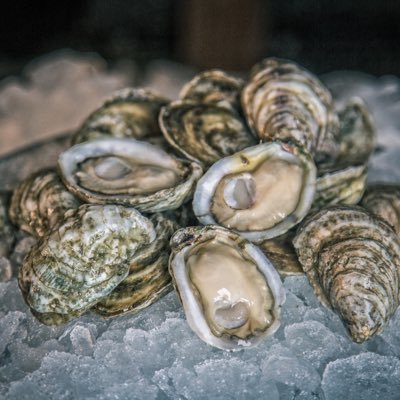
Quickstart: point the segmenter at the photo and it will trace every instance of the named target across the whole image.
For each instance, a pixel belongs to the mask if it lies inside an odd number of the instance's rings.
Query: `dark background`
[[[216,67],[237,71],[246,70],[256,61],[266,56],[278,56],[292,59],[319,73],[340,69],[359,70],[377,75],[388,74],[400,74],[400,1],[298,0],[138,0],[88,0],[63,2],[47,1],[17,1],[3,2],[0,14],[0,77],[21,72],[24,65],[33,58],[60,48],[71,48],[76,50],[97,52],[112,64],[120,60],[135,60],[143,69],[150,60],[164,58],[189,64],[200,69]]]

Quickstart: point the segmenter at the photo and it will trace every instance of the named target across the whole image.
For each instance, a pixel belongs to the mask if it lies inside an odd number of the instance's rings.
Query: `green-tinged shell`
[[[400,241],[398,237],[388,224],[360,207],[340,206],[331,206],[320,211],[306,220],[299,230],[293,242],[301,264],[319,300],[338,314],[346,327],[353,341],[360,343],[381,332],[398,307],[399,303]]]
[[[190,81],[184,85],[180,93],[180,98],[183,99],[201,103],[210,103],[223,106],[231,107],[236,110],[240,110],[240,94],[241,90],[244,85],[244,81],[238,78],[233,77],[222,71],[214,69],[215,70],[210,70],[204,71],[197,75]]]
[[[171,254],[169,268],[174,284],[182,303],[189,326],[202,340],[211,345],[226,350],[237,350],[257,345],[266,336],[274,333],[279,328],[280,308],[285,300],[285,293],[278,274],[271,263],[264,255],[258,247],[233,232],[221,227],[208,225],[204,227],[187,227],[176,232],[171,239]]]
[[[216,224],[232,229],[249,240],[259,242],[282,235],[302,220],[310,209],[315,194],[316,167],[311,157],[307,152],[296,146],[278,142],[260,144],[243,150],[229,157],[224,158],[215,163],[211,167],[198,182],[193,200],[193,209],[196,216],[203,225]]]
[[[116,92],[97,110],[92,113],[74,135],[72,139],[72,145],[90,140],[106,137],[127,138],[132,138],[146,141],[164,148],[166,144],[159,127],[158,122],[158,117],[161,107],[168,104],[169,100],[155,92],[148,89],[134,88],[127,88]]]
[[[12,248],[14,241],[15,241],[14,230],[8,216],[9,193],[0,192],[0,258],[8,256]]]
[[[258,244],[260,248],[266,256],[272,263],[280,275],[280,276],[284,278],[288,276],[299,275],[305,275],[301,265],[298,260],[296,252],[292,243],[295,234],[295,230],[290,230],[284,234],[275,238],[264,241]]]
[[[113,290],[128,275],[131,261],[136,253],[153,241],[156,235],[152,223],[135,209],[114,205],[94,205],[84,204],[77,209],[66,212],[64,221],[48,235],[42,238],[31,250],[25,259],[19,274],[19,284],[25,300],[36,317],[45,324],[58,325],[81,315]]]
[[[156,237],[153,242],[142,248],[136,253],[130,263],[129,275],[108,295],[95,305],[93,310],[99,314],[106,317],[118,315],[129,312],[137,312],[147,307],[152,304],[172,289],[171,282],[171,277],[168,271],[168,260],[170,253],[169,239],[178,228],[176,223],[160,214],[155,214],[150,217],[156,232]]]
[[[396,184],[377,183],[368,187],[362,199],[361,204],[362,206],[381,218],[391,226],[392,226],[396,234],[400,236],[400,185]]]
[[[13,223],[21,229],[37,237],[41,237],[48,233],[63,218],[64,214],[67,210],[79,207],[81,201],[68,191],[55,170],[46,169],[35,173],[28,177],[15,188],[11,200],[9,212],[10,218]]]
[[[339,127],[338,120],[329,91],[323,85],[316,76],[293,62],[274,58],[269,58],[262,61],[255,67],[249,81],[242,91],[242,106],[250,126],[263,141],[280,140],[294,142],[308,150],[314,158],[317,164],[328,163],[336,159],[339,149]]]
[[[191,198],[196,182],[202,174],[202,168],[196,163],[185,160],[180,160],[170,155],[161,149],[148,143],[130,139],[100,139],[76,145],[61,154],[59,160],[61,176],[67,188],[77,196],[87,202],[98,204],[121,204],[136,207],[139,211],[154,212],[163,211],[177,208]]]
[[[200,103],[184,100],[180,100],[163,107],[160,116],[160,125],[166,139],[170,145],[186,158],[200,163],[207,168],[218,160],[257,143],[256,139],[249,130],[245,123],[236,111],[231,109],[213,104],[205,103]]]

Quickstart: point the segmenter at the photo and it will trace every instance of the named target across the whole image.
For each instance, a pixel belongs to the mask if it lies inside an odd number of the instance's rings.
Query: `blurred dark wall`
[[[69,47],[77,50],[97,52],[111,62],[122,59],[133,59],[143,66],[150,60],[157,58],[166,58],[192,64],[199,68],[219,67],[234,70],[243,70],[260,58],[273,55],[293,59],[320,73],[335,69],[356,69],[375,74],[400,74],[400,1],[296,0],[139,0],[88,0],[65,2],[44,1],[32,2],[16,0],[2,4],[0,16],[0,76],[18,72],[26,62],[37,56],[59,48]]]

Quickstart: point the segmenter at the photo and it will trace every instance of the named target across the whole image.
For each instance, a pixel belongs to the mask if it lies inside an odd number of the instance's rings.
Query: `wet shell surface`
[[[339,144],[338,140],[339,130],[338,118],[333,106],[331,95],[318,78],[303,68],[290,61],[273,58],[268,58],[259,63],[253,70],[250,80],[243,89],[241,99],[244,112],[251,127],[263,141],[280,140],[294,142],[308,150],[314,158],[317,164],[330,162],[336,158],[339,151]]]
[[[70,209],[78,208],[81,203],[79,199],[69,192],[62,182],[59,176],[55,170],[43,170],[34,173],[16,187],[12,195],[9,212],[10,218],[13,223],[21,229],[37,237],[42,237],[61,221],[65,212]]]
[[[149,142],[164,148],[166,144],[158,124],[158,117],[161,107],[167,104],[169,100],[149,89],[127,88],[117,92],[109,99],[97,110],[86,119],[81,127],[74,135],[72,139],[72,145],[83,142],[104,137],[132,138]]]
[[[160,115],[160,125],[164,135],[169,144],[181,154],[188,159],[201,163],[204,167],[208,167],[216,161],[257,143],[257,141],[237,112],[233,110],[213,104],[197,103],[189,101],[176,101],[163,108]]]
[[[8,216],[8,212],[9,194],[4,192],[0,192],[0,258],[8,256],[12,248],[15,238],[15,234],[14,229],[10,221]]]
[[[58,325],[81,315],[101,299],[109,294],[129,273],[130,263],[138,250],[154,241],[156,234],[151,222],[134,209],[115,205],[90,205],[86,204],[67,212],[63,223],[33,246],[30,252],[25,259],[19,274],[19,284],[25,300],[37,318],[42,322],[49,325]]]
[[[68,189],[86,202],[101,204],[120,204],[132,206],[141,211],[154,212],[177,208],[191,197],[196,183],[202,173],[201,167],[196,163],[177,159],[159,148],[150,144],[132,139],[100,139],[73,146],[59,156],[59,166],[63,180]]]
[[[111,293],[102,299],[94,306],[93,310],[102,316],[109,317],[131,312],[137,312],[147,307],[152,304],[172,289],[171,281],[171,277],[168,271],[168,261],[170,253],[169,241],[173,233],[178,229],[178,225],[174,222],[161,214],[154,214],[148,218],[153,223],[156,234],[155,238],[152,242],[138,250],[130,261],[129,274]]]
[[[189,326],[202,340],[211,345],[226,350],[237,350],[256,345],[267,335],[274,333],[279,327],[280,306],[285,302],[284,290],[278,274],[271,263],[256,246],[233,232],[217,226],[198,227],[185,228],[176,232],[171,240],[170,270],[174,284],[179,294]]]
[[[250,147],[215,163],[198,182],[194,196],[193,205],[194,213],[202,224],[217,224],[234,230],[251,241],[260,242],[283,234],[303,219],[310,209],[315,191],[316,168],[310,156],[295,146],[277,142],[272,142]]]
[[[360,343],[381,332],[399,304],[400,241],[398,237],[387,224],[360,207],[340,206],[331,206],[320,211],[306,221],[299,230],[293,242],[301,264],[317,296],[323,304],[337,313],[346,327],[353,341]]]

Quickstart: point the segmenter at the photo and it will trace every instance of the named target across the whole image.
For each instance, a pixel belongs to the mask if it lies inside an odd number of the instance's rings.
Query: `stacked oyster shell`
[[[202,340],[221,349],[234,350],[255,345],[279,327],[280,312],[285,296],[279,275],[306,273],[320,301],[339,314],[354,341],[361,342],[382,330],[399,305],[400,242],[398,237],[399,191],[380,187],[368,191],[362,203],[368,210],[353,206],[361,200],[366,187],[368,157],[374,149],[375,131],[368,111],[360,99],[354,99],[342,110],[336,111],[330,94],[317,77],[293,62],[271,58],[254,66],[247,83],[215,69],[201,73],[183,87],[179,100],[171,102],[158,94],[145,89],[126,89],[117,93],[86,120],[71,140],[72,147],[60,155],[58,169],[36,173],[14,190],[9,214],[14,224],[39,238],[24,261],[18,280],[24,297],[36,317],[46,324],[63,323],[90,310],[106,317],[142,310],[171,289],[171,280],[180,297],[189,325]]]

